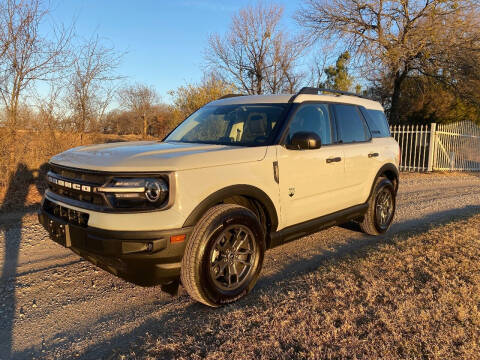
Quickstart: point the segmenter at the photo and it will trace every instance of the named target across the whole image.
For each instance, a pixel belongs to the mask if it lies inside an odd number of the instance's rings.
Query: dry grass
[[[129,141],[140,140],[141,136],[133,135],[116,135],[91,133],[85,134],[69,133],[54,131],[17,131],[13,133],[4,128],[0,128],[0,211],[9,211],[35,205],[40,201],[41,197],[40,193],[44,187],[45,163],[54,155],[73,147],[83,145],[119,141]]]
[[[419,235],[399,237],[391,241],[321,265],[310,273],[293,277],[254,292],[240,302],[224,308],[213,310],[197,305],[177,310],[191,313],[191,321],[178,321],[175,315],[161,319],[162,335],[152,334],[137,342],[141,344],[124,357],[237,359],[258,358],[281,359],[299,358],[334,359],[480,359],[480,214],[470,219],[446,225]]]

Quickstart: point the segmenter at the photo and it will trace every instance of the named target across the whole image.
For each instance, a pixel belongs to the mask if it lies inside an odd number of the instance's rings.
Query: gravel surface
[[[173,319],[183,326],[199,315],[208,317],[213,310],[193,302],[181,288],[178,296],[173,298],[161,292],[158,287],[144,288],[127,283],[99,269],[51,241],[32,214],[21,216],[11,214],[0,219],[0,359],[61,358],[116,358],[144,339],[168,338],[170,334],[163,331],[162,322]],[[480,174],[402,174],[400,185],[395,222],[388,234],[378,237],[368,237],[362,234],[352,225],[332,228],[303,238],[267,252],[262,275],[253,292],[239,303],[247,306],[276,287],[275,283],[315,269],[322,259],[339,257],[400,234],[414,234],[445,223],[466,218],[480,212]]]

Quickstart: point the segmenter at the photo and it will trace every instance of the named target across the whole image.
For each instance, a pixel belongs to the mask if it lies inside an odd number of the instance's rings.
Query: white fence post
[[[427,171],[431,172],[433,169],[433,164],[435,156],[434,155],[435,151],[436,139],[436,123],[431,123],[430,126],[430,138],[429,145],[428,162]]]

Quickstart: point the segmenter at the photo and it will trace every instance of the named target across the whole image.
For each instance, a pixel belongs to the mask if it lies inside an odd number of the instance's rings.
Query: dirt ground
[[[136,358],[208,358],[223,359],[262,358],[436,358],[441,359],[480,358],[480,174],[402,174],[395,221],[388,234],[378,237],[364,236],[355,226],[335,227],[303,238],[267,252],[262,275],[252,293],[237,303],[218,309],[211,309],[192,301],[181,288],[179,297],[170,297],[156,288],[142,288],[125,282],[99,269],[51,241],[32,214],[6,213],[0,220],[0,359],[61,358],[115,359]]]

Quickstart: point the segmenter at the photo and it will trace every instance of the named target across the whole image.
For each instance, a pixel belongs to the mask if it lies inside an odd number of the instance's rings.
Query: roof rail
[[[290,98],[289,102],[293,102],[298,95],[305,94],[317,95],[321,92],[322,93],[331,93],[336,95],[337,96],[343,95],[352,96],[368,99],[370,100],[371,99],[367,97],[362,95],[350,92],[332,89],[319,88],[311,87],[302,87],[299,92]]]
[[[244,96],[244,94],[235,94],[231,93],[233,94],[227,94],[218,98],[217,100],[219,100],[233,97],[237,97]]]

